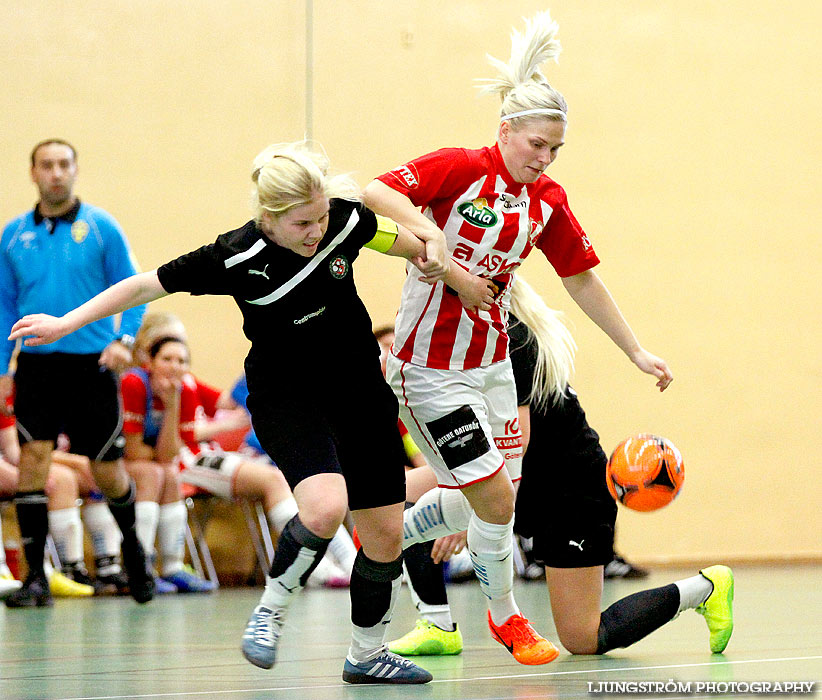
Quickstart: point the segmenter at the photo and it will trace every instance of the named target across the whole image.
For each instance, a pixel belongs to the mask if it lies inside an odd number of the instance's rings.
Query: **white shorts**
[[[522,458],[522,434],[519,424],[514,376],[509,359],[484,367],[466,370],[440,370],[409,364],[389,355],[387,363],[387,378],[399,401],[401,419],[436,475],[440,486],[446,488],[461,488],[489,478],[505,466],[513,482],[520,479]]]
[[[244,459],[243,455],[232,452],[225,452],[205,447],[196,456],[185,448],[181,451],[180,460],[181,471],[180,478],[182,482],[199,487],[212,494],[232,501],[234,492],[234,483],[238,468]]]

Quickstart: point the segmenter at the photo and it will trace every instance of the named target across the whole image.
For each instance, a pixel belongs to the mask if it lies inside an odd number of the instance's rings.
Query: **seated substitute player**
[[[69,538],[82,555],[82,525],[77,500],[79,492],[77,478],[73,471],[53,460],[48,473],[45,490],[48,501],[49,528],[62,559],[66,551],[60,547]],[[45,562],[45,572],[51,595],[59,597],[83,597],[93,595],[94,587],[76,582]],[[3,458],[4,451],[0,450],[0,499],[11,498],[16,492],[19,474],[17,467]],[[2,534],[2,526],[0,523],[0,600],[21,589],[22,583],[14,578],[6,562]],[[0,426],[10,418],[4,415],[0,421]]]
[[[329,543],[326,554],[307,581],[307,585],[320,585],[332,588],[349,586],[357,551],[354,542],[344,525],[341,525]],[[217,408],[224,410],[240,410],[247,415],[248,384],[244,373],[234,384],[231,389],[222,393],[217,402]],[[261,461],[273,469],[279,470],[264,451],[252,426],[243,439],[240,454],[255,461]],[[278,534],[286,522],[298,513],[296,501],[291,495],[278,506],[281,515],[278,522],[269,517],[271,524]]]
[[[613,540],[617,506],[606,488],[604,476],[607,459],[596,432],[589,426],[577,396],[568,383],[573,367],[574,341],[564,323],[520,276],[513,283],[509,327],[510,351],[517,387],[520,419],[526,447],[517,499],[515,528],[518,533],[533,538],[535,558],[543,563],[554,621],[562,645],[573,654],[600,654],[635,643],[688,609],[694,609],[705,617],[710,633],[711,652],[723,652],[733,631],[732,605],[734,590],[733,574],[727,566],[715,565],[702,570],[699,575],[627,596],[601,611],[604,566],[613,559]],[[393,651],[407,656],[458,653],[462,646],[457,626],[450,627],[450,610],[441,574],[437,576],[432,558],[427,556],[427,566],[408,567],[412,590],[423,602],[416,628],[388,646]],[[405,550],[406,555],[421,544]]]
[[[291,484],[299,510],[281,534],[264,594],[252,614],[243,639],[243,653],[252,664],[267,668],[273,666],[287,606],[321,558],[350,506],[361,542],[350,585],[353,634],[342,677],[348,683],[426,683],[432,674],[385,649],[385,635],[402,576],[401,552],[404,475],[402,446],[396,429],[397,403],[383,379],[369,317],[354,284],[350,266],[364,245],[412,260],[432,283],[442,279],[458,290],[465,280],[458,272],[455,279],[441,233],[414,235],[386,219],[379,219],[359,202],[360,190],[348,176],[328,177],[325,157],[301,145],[283,144],[266,148],[255,161],[252,177],[255,187],[255,219],[157,270],[130,277],[60,318],[35,313],[17,321],[10,336],[29,345],[47,344],[85,324],[177,291],[232,295],[244,316],[243,330],[252,344],[245,363],[249,392],[248,405],[259,440]],[[477,305],[490,299],[484,284],[480,293],[472,277],[464,293],[478,295]],[[362,425],[371,426],[364,450]]]

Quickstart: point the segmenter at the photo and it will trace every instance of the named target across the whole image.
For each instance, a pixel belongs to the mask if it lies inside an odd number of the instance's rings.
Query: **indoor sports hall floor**
[[[816,681],[815,694],[822,695],[822,565],[736,568],[736,628],[726,654],[710,655],[704,620],[691,611],[631,648],[599,657],[573,657],[564,653],[553,663],[539,667],[519,666],[500,645],[492,641],[484,625],[485,603],[475,583],[450,586],[453,611],[462,628],[467,646],[460,657],[423,658],[420,662],[436,676],[427,686],[346,686],[339,678],[349,635],[347,590],[310,590],[298,599],[290,612],[278,664],[268,672],[245,663],[239,651],[240,634],[260,592],[253,589],[222,589],[213,595],[169,596],[141,608],[128,599],[58,599],[53,609],[10,610],[0,606],[0,696],[3,700],[102,699],[119,698],[249,700],[313,700],[407,698],[513,699],[606,697],[596,691],[602,681],[653,681],[691,683],[691,691],[661,695],[669,700],[744,693],[696,691],[696,683]],[[516,592],[519,604],[542,633],[555,640],[543,582],[518,582]],[[660,570],[644,581],[606,581],[606,603],[640,589],[663,584],[692,573],[684,570]],[[390,630],[397,635],[411,628],[416,616],[404,589]]]

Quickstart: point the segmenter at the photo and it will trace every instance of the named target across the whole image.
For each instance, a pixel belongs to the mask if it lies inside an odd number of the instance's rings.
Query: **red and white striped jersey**
[[[380,181],[405,195],[444,232],[452,258],[473,274],[493,279],[500,291],[496,304],[490,311],[475,313],[465,310],[455,293],[442,283],[428,285],[420,280],[421,273],[409,263],[395,328],[394,354],[400,359],[414,364],[440,369],[467,369],[484,366],[503,360],[507,355],[507,317],[513,273],[534,247],[540,249],[560,277],[572,276],[594,267],[599,261],[590,242],[569,208],[563,188],[544,174],[532,184],[516,183],[506,168],[498,146],[474,150],[455,148],[442,149],[411,161],[379,177]]]

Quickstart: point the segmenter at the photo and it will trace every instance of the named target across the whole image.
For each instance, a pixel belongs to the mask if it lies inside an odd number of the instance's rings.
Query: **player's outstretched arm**
[[[363,191],[364,200],[367,207],[376,213],[390,218],[400,225],[405,227],[415,236],[424,243],[425,251],[414,263],[425,276],[424,281],[431,282],[439,281],[448,270],[450,259],[444,233],[417,209],[408,197],[375,179]]]
[[[442,281],[457,292],[461,301],[465,307],[472,311],[489,310],[494,300],[494,294],[490,280],[471,274],[448,256],[450,263],[447,270],[442,273],[441,280],[429,276],[421,278],[432,284],[437,281]],[[423,242],[403,226],[382,217],[378,217],[381,226],[387,229],[387,223],[396,227],[394,243],[389,247],[381,249],[385,254],[403,257],[409,260],[426,275],[424,264],[425,250]]]
[[[631,360],[640,370],[657,377],[657,387],[663,392],[673,380],[672,374],[664,360],[650,353],[642,347],[622,314],[606,286],[591,269],[582,273],[561,279],[566,290],[577,304],[612,340]]]
[[[9,336],[9,340],[25,337],[24,344],[30,346],[49,344],[87,324],[118,313],[135,306],[147,303],[167,295],[158,278],[156,270],[129,277],[110,287],[80,306],[61,317],[56,317],[45,314],[33,314],[25,316],[14,324]]]

